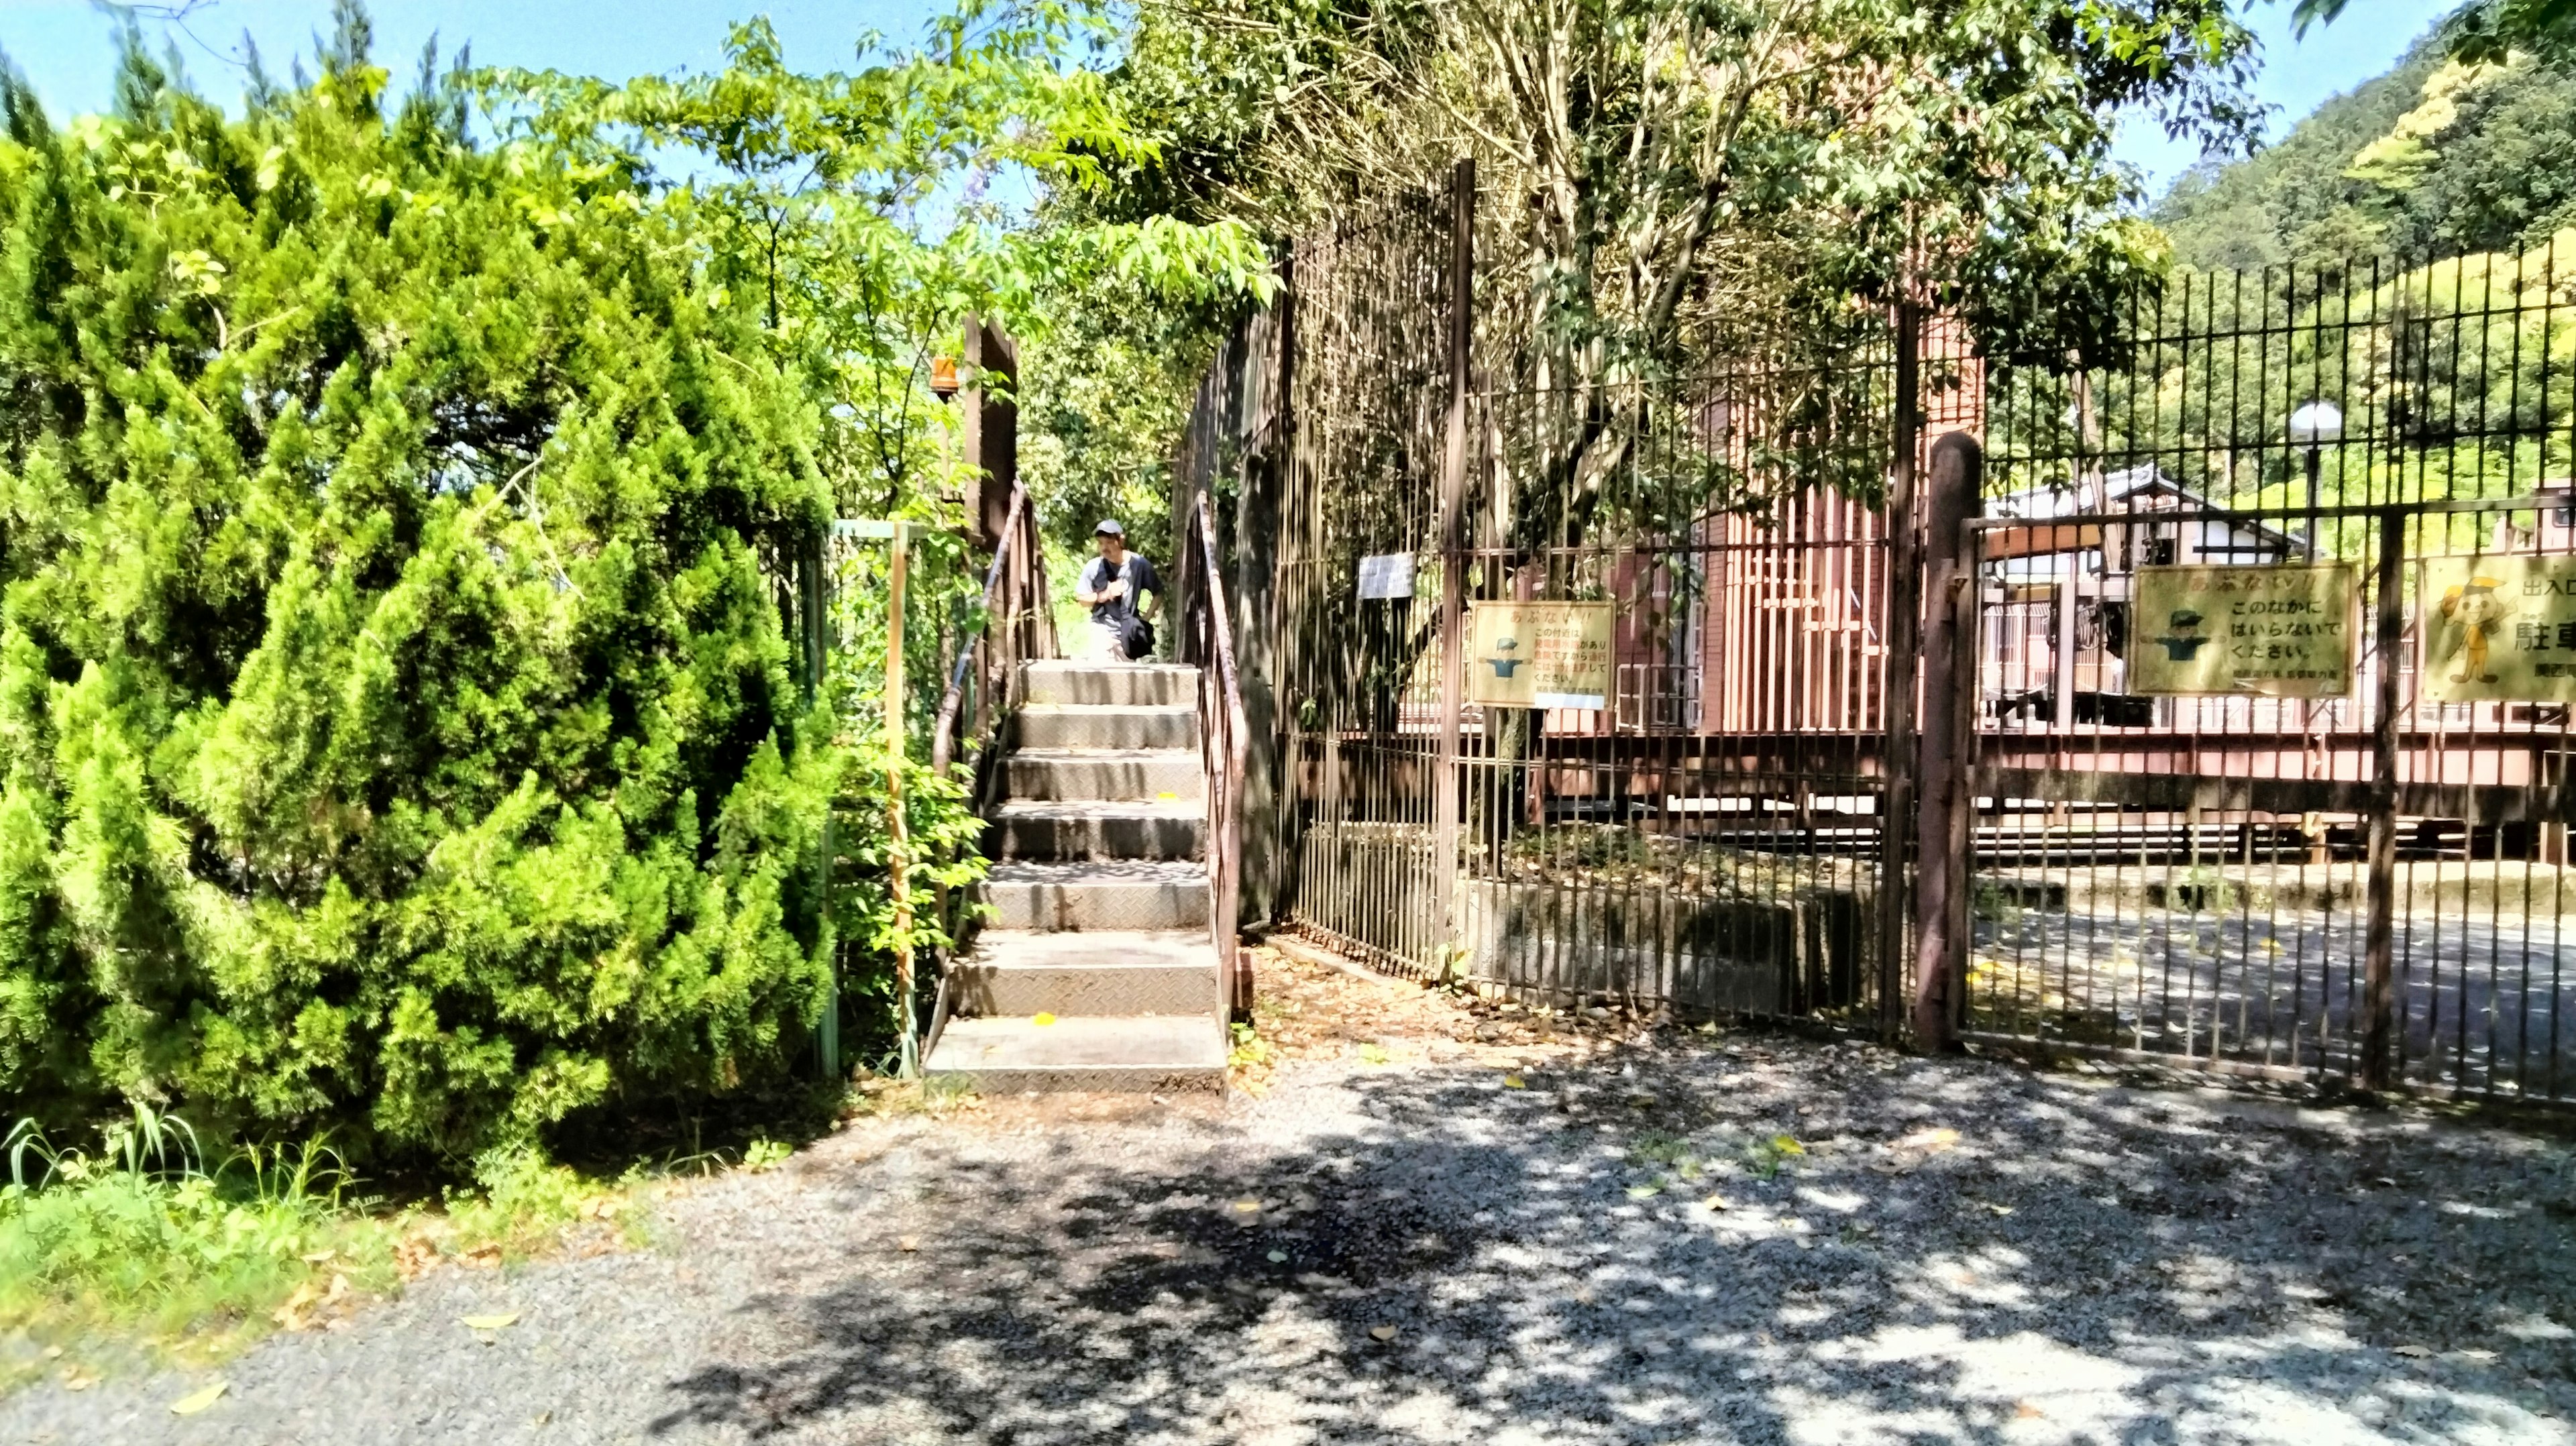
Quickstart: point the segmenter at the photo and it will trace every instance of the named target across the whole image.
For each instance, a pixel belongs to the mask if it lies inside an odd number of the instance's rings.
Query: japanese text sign
[[[1490,706],[1577,709],[1606,708],[1611,679],[1613,608],[1609,602],[1478,602],[1471,604],[1466,662],[1468,702]]]
[[[2355,573],[2348,563],[2244,566],[2145,566],[2136,571],[2135,610],[2128,656],[2128,691],[2143,695],[2259,694],[2300,697],[2346,696],[2352,689]]]
[[[2415,601],[2417,632],[2422,649],[2421,696],[2434,703],[2497,700],[2576,701],[2576,556],[2521,556],[2437,557],[2424,561]]]

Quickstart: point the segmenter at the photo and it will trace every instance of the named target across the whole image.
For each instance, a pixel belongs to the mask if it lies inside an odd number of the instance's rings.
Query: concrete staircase
[[[1115,1090],[1222,1089],[1227,1056],[1218,955],[1210,937],[1197,669],[1170,665],[1037,662],[1024,665],[1024,701],[1004,768],[1006,799],[988,815],[986,852],[994,860],[984,892],[996,915],[950,977],[949,1010],[925,1065],[930,1077],[968,1080],[987,1092],[1078,1089]]]

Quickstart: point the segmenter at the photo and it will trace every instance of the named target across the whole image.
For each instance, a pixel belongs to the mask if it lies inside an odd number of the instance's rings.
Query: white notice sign
[[[1415,555],[1409,552],[1365,556],[1360,561],[1358,571],[1358,595],[1363,600],[1408,599],[1415,595]]]

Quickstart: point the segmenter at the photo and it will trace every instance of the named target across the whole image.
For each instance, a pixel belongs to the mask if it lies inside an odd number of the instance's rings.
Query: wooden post
[[[2397,726],[2399,713],[2400,653],[2403,643],[2402,570],[2405,514],[2394,506],[2382,513],[2377,564],[2377,712],[2374,725],[2374,773],[2369,800],[2362,1075],[2365,1089],[2385,1091],[2395,1082],[2393,956],[2394,854],[2399,784]]]
[[[1915,771],[1922,797],[1917,811],[1916,962],[1913,1031],[1918,1049],[1945,1052],[1955,1045],[1955,1021],[1962,1015],[1969,941],[1965,925],[1970,879],[1969,842],[1975,804],[1971,770],[1976,720],[1976,541],[1963,525],[1979,511],[1983,453],[1964,432],[1944,435],[1933,447],[1924,507],[1925,640],[1921,665],[1925,692]]]
[[[1468,405],[1473,334],[1473,224],[1475,168],[1472,158],[1461,158],[1453,171],[1449,396],[1438,537],[1441,582],[1440,647],[1441,706],[1439,767],[1434,780],[1433,801],[1445,974],[1447,953],[1459,943],[1458,902],[1461,741],[1463,698],[1463,626],[1466,562],[1462,531],[1468,443]]]
[[[1895,426],[1886,511],[1888,545],[1887,610],[1881,635],[1885,640],[1883,785],[1880,821],[1882,831],[1877,925],[1879,1020],[1882,1039],[1893,1043],[1903,1026],[1905,993],[1903,959],[1908,902],[1906,821],[1913,818],[1917,792],[1914,750],[1922,616],[1919,569],[1922,552],[1914,507],[1921,431],[1919,368],[1921,312],[1906,302],[1896,312]]]
[[[919,1064],[914,994],[914,960],[910,937],[912,918],[908,885],[908,841],[904,802],[904,776],[907,759],[904,711],[905,603],[909,536],[907,523],[893,523],[888,578],[888,636],[883,707],[887,747],[890,898],[893,907],[900,1042],[900,1072],[906,1077],[917,1076]]]

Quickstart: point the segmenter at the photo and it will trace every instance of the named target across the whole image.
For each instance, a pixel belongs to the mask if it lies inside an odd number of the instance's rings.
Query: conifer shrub
[[[12,75],[0,148],[0,1116],[69,1124],[142,1100],[182,1111],[208,1136],[329,1137],[354,1158],[455,1162],[543,1134],[577,1110],[747,1089],[795,1070],[825,994],[831,932],[815,897],[814,841],[846,760],[803,715],[776,577],[828,513],[811,401],[764,359],[750,305],[711,283],[680,202],[657,197],[628,166],[528,139],[473,144],[458,74],[385,105],[385,73],[340,45],[305,86],[259,85],[240,119],[169,84],[130,46],[115,115],[55,126]]]

